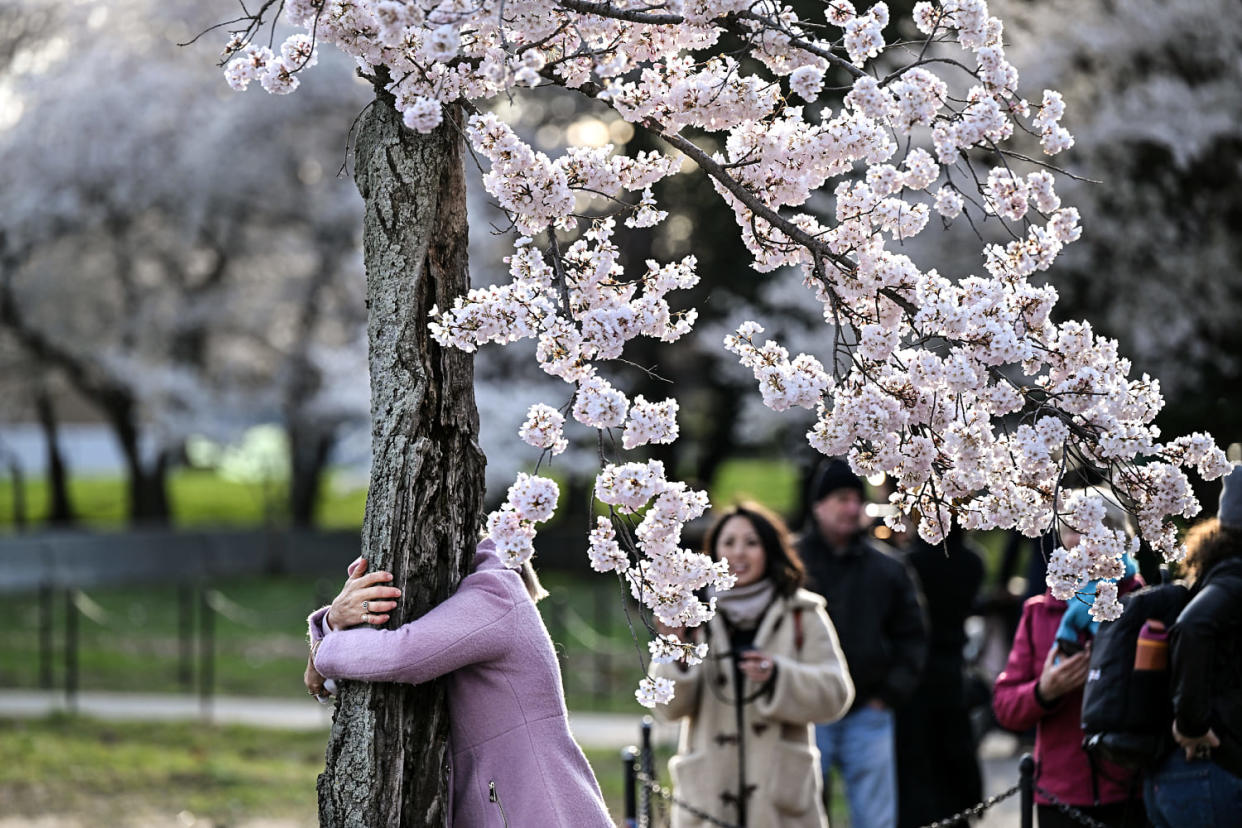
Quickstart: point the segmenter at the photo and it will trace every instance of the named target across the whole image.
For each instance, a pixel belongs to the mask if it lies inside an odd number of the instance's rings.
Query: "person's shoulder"
[[[488,595],[511,604],[518,604],[523,596],[528,596],[519,572],[504,565],[496,551],[494,543],[489,539],[484,539],[477,547],[473,562],[473,569],[462,581],[458,592],[483,596]]]
[[[1068,605],[1065,601],[1055,598],[1049,592],[1044,592],[1026,599],[1023,604],[1023,613],[1029,615],[1053,612],[1063,612]]]
[[[862,556],[872,562],[873,566],[891,575],[899,575],[904,576],[909,565],[906,554],[864,533],[860,535],[857,542],[862,549]]]
[[[1220,561],[1207,572],[1203,579],[1205,584],[1219,584],[1231,590],[1242,588],[1242,557],[1231,557]]]
[[[787,600],[787,607],[791,610],[805,610],[812,611],[826,608],[826,599],[822,596],[806,588],[798,588]]]

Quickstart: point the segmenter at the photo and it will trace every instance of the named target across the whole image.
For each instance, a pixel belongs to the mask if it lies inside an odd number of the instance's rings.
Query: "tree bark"
[[[49,497],[49,508],[46,520],[49,525],[62,527],[73,525],[76,519],[68,489],[68,472],[59,443],[57,422],[51,396],[46,388],[40,388],[36,393],[36,409],[39,422],[45,438],[47,458]]]
[[[362,540],[371,569],[388,569],[404,594],[389,627],[418,617],[451,594],[467,569],[480,525],[484,459],[478,444],[478,417],[474,399],[472,357],[459,351],[442,349],[428,336],[428,314],[433,305],[446,306],[467,289],[465,185],[459,110],[446,111],[446,122],[432,134],[418,135],[403,128],[398,114],[382,93],[360,120],[355,151],[355,178],[365,203],[364,252],[368,289],[373,461]],[[443,826],[448,816],[448,718],[443,679],[416,687],[345,681],[336,709],[325,769],[318,782],[320,825],[365,828],[380,826]]]
[[[16,531],[21,532],[25,531],[28,524],[25,494],[25,480],[21,464],[16,454],[7,450],[4,445],[0,443],[0,464],[7,466],[11,482],[12,492],[12,515],[13,525]]]
[[[94,399],[101,409],[116,438],[124,460],[128,480],[129,518],[131,526],[154,525],[168,525],[171,515],[167,487],[168,452],[161,451],[149,468],[143,461],[134,400],[126,391],[99,394]]]
[[[302,422],[289,421],[286,427],[289,438],[291,471],[289,497],[290,514],[292,526],[300,528],[312,528],[316,522],[320,494],[328,461],[336,441],[334,430]]]

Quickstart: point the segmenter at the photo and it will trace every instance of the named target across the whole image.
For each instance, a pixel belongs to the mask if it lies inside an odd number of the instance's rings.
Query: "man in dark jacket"
[[[829,768],[839,766],[845,784],[853,828],[892,828],[896,821],[896,783],[893,736],[894,709],[906,701],[918,683],[927,652],[927,640],[918,587],[905,565],[862,531],[863,481],[839,458],[827,462],[811,484],[811,525],[797,546],[808,575],[808,587],[825,597],[857,693],[851,712],[834,724],[815,726],[827,791]]]

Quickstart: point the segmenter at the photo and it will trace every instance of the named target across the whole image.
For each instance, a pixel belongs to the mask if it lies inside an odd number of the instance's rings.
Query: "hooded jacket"
[[[1064,694],[1045,707],[1034,693],[1047,655],[1055,644],[1055,636],[1068,604],[1047,593],[1026,600],[1005,669],[997,678],[994,685],[993,706],[998,723],[1004,728],[1019,732],[1035,727],[1036,784],[1067,804],[1085,806],[1123,802],[1132,797],[1137,781],[1134,772],[1100,760],[1094,768],[1082,744],[1081,716],[1083,691],[1081,687]],[[1119,596],[1141,587],[1141,580],[1132,577],[1118,583]],[[1034,799],[1041,804],[1052,804],[1038,789]]]
[[[808,574],[807,588],[826,598],[826,611],[834,624],[855,687],[854,710],[872,699],[879,699],[891,708],[900,707],[915,691],[927,657],[928,634],[916,578],[898,557],[882,550],[859,533],[844,550],[835,551],[822,537],[812,523],[812,529],[799,540],[798,551]]]
[[[472,569],[455,594],[420,618],[391,631],[364,627],[335,631],[323,629],[326,607],[309,616],[311,641],[321,641],[313,662],[324,677],[418,684],[447,674],[450,712],[452,780],[452,824],[458,828],[604,828],[613,826],[594,774],[569,730],[559,667],[551,639],[517,571],[503,567],[489,539],[478,545]]]

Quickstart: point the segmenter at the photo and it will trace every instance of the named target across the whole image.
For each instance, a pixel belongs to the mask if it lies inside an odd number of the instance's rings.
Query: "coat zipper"
[[[509,824],[501,801],[498,795],[495,781],[489,781],[489,797],[490,801],[496,804],[500,812],[502,819],[503,825],[508,828]]]

